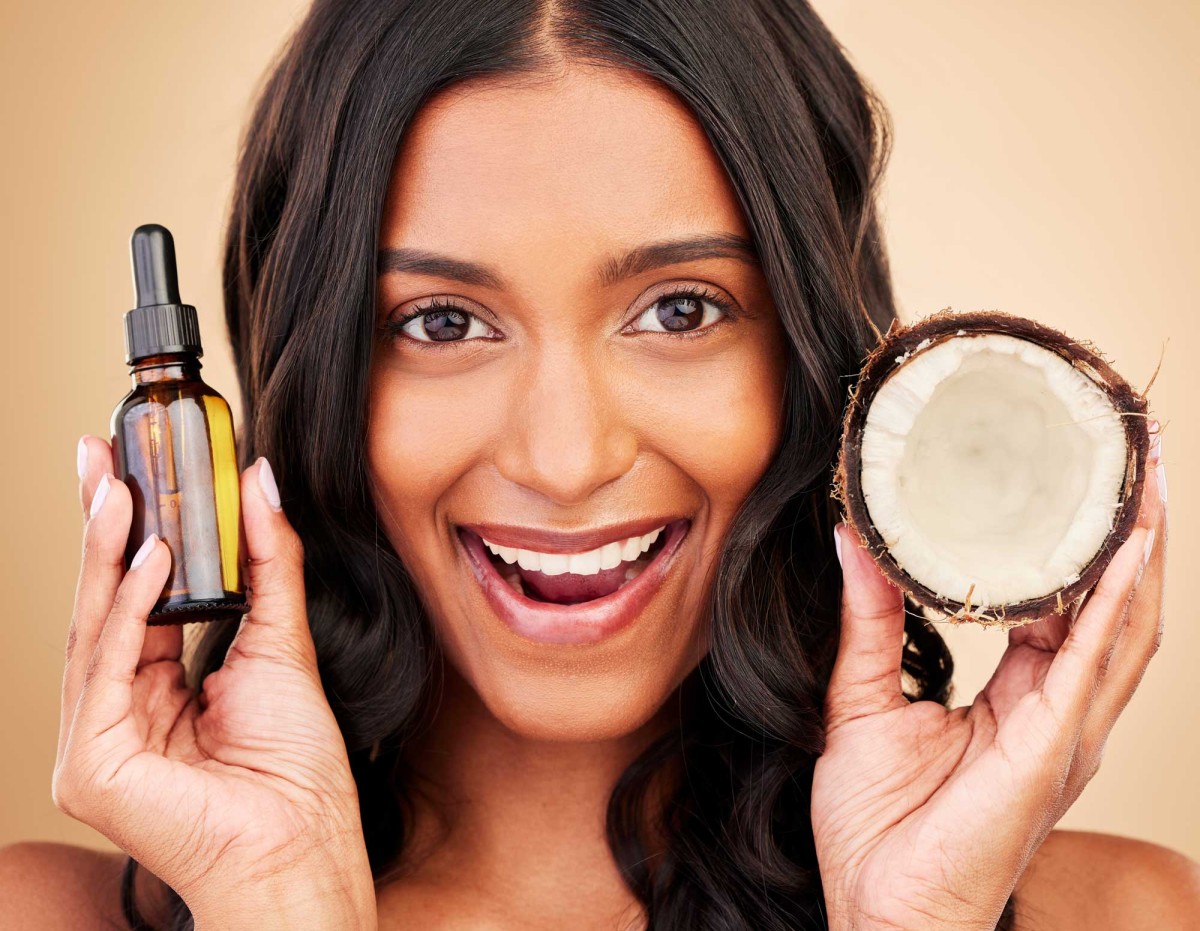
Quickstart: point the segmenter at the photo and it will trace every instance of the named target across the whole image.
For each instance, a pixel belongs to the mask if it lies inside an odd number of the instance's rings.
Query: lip
[[[633,622],[660,588],[691,525],[691,521],[685,518],[668,521],[663,547],[637,577],[613,593],[590,601],[566,605],[535,601],[515,591],[499,574],[489,558],[478,533],[472,529],[475,525],[459,525],[455,534],[475,578],[496,615],[515,633],[527,639],[547,644],[592,644],[612,635]],[[647,531],[663,525],[661,521],[647,527]]]
[[[643,535],[685,517],[663,517],[631,520],[585,531],[574,532],[537,529],[504,524],[482,523],[465,523],[457,526],[466,529],[496,545],[549,553],[562,554],[586,552],[612,542]]]

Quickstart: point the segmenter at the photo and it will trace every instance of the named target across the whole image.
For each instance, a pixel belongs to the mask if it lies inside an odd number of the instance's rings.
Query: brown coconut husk
[[[953,623],[968,622],[1005,629],[1030,623],[1050,614],[1064,614],[1093,588],[1117,550],[1132,533],[1141,503],[1149,441],[1144,421],[1149,412],[1145,392],[1137,393],[1092,343],[1074,339],[1037,321],[993,311],[958,313],[945,309],[905,327],[894,320],[884,338],[868,356],[850,393],[843,420],[841,445],[831,493],[841,506],[843,518],[868,550],[884,575],[922,609],[927,620],[945,619]],[[871,522],[860,484],[862,434],[868,408],[881,385],[908,360],[947,339],[986,333],[1002,334],[1031,341],[1059,355],[1104,390],[1124,423],[1128,457],[1120,505],[1109,535],[1091,562],[1081,570],[1078,579],[1044,596],[1006,605],[982,606],[945,597],[915,580],[893,559],[883,539]]]

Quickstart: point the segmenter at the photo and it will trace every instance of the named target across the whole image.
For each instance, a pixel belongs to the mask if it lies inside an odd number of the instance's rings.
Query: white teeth
[[[599,558],[599,566],[600,570],[604,570],[615,568],[622,560],[622,548],[620,542],[614,542],[601,547]]]
[[[586,553],[571,554],[567,561],[567,571],[573,574],[584,575],[594,575],[600,571],[602,550],[594,550]]]
[[[484,539],[484,543],[488,550],[497,555],[508,565],[516,564],[528,571],[539,571],[550,576],[568,572],[579,575],[595,575],[601,571],[614,568],[622,562],[636,561],[654,543],[665,528],[665,525],[644,535],[613,542],[584,553],[552,554],[498,545]],[[626,573],[627,580],[635,576],[641,570],[631,567]]]
[[[537,555],[540,561],[540,567],[539,571],[547,575],[557,575],[567,572],[570,557],[566,554],[552,554],[542,553]]]

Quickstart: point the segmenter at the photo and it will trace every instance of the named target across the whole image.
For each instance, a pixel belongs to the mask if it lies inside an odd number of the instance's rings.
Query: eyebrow
[[[599,266],[597,280],[602,287],[659,267],[710,258],[730,258],[751,263],[758,263],[757,250],[748,238],[732,233],[710,233],[700,235],[643,244],[617,257],[611,257]],[[377,273],[408,272],[455,280],[472,285],[504,291],[506,285],[503,275],[493,268],[483,264],[462,260],[416,248],[403,247],[379,250]]]

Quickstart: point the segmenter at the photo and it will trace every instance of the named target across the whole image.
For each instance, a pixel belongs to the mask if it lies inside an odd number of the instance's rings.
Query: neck
[[[447,683],[434,725],[406,754],[417,783],[414,834],[404,872],[425,882],[469,887],[502,907],[511,906],[514,915],[545,914],[564,918],[578,914],[584,927],[594,923],[598,914],[628,919],[639,907],[619,872],[606,839],[607,804],[618,777],[655,737],[671,726],[677,703],[667,700],[658,714],[635,732],[613,740],[576,743],[525,739],[506,727],[489,712],[472,688],[447,666]]]

